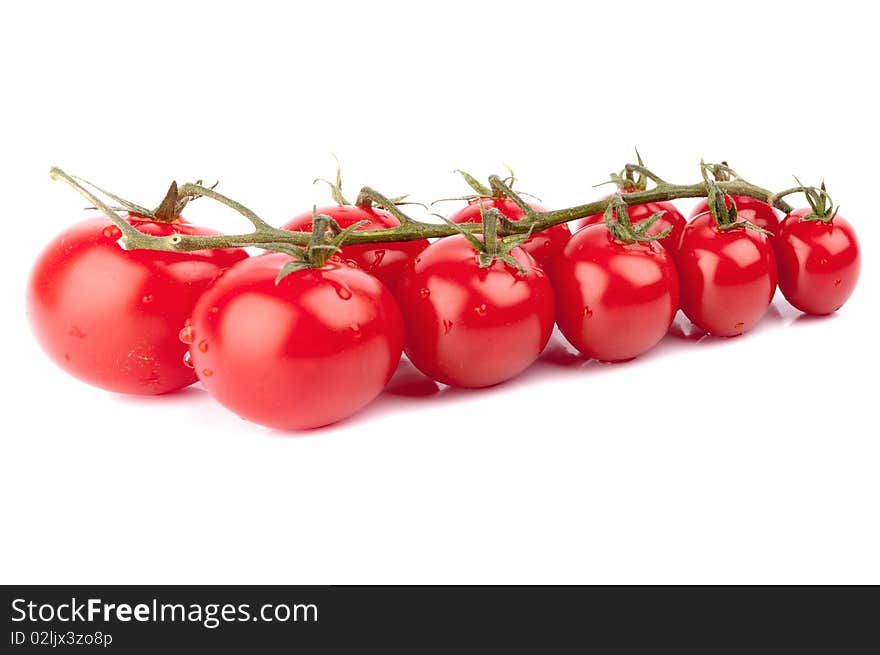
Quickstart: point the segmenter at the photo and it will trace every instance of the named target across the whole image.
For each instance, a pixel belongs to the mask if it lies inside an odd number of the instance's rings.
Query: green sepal
[[[341,166],[337,157],[333,155],[337,165],[335,182],[332,182],[324,178],[316,178],[312,183],[322,182],[328,185],[331,191],[331,194],[335,202],[341,206],[350,205],[351,203],[347,201],[342,192],[342,187]]]
[[[721,225],[717,227],[723,231],[742,228],[758,232],[770,236],[774,236],[772,232],[760,227],[749,221],[745,220],[740,220],[729,224]]]
[[[287,276],[298,271],[311,268],[310,264],[304,261],[295,259],[286,263],[285,263],[275,278],[275,284],[277,285]]]
[[[491,197],[493,191],[478,181],[475,177],[464,171],[457,168],[454,172],[458,173],[473,190],[479,195],[483,197]]]

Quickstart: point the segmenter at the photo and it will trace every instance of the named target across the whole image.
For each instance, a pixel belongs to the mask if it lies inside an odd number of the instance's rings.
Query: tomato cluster
[[[567,340],[585,356],[604,361],[623,361],[642,355],[665,336],[679,308],[703,331],[717,336],[737,336],[757,324],[772,301],[777,285],[791,304],[805,313],[828,314],[840,308],[856,287],[861,257],[852,226],[840,216],[816,215],[816,208],[793,211],[781,221],[772,206],[748,197],[726,197],[710,211],[706,201],[696,207],[689,221],[669,202],[628,206],[617,194],[606,212],[577,221],[573,235],[565,223],[542,231],[497,239],[494,227],[479,235],[469,230],[443,239],[349,245],[299,262],[283,251],[250,256],[239,248],[177,252],[120,249],[120,229],[108,218],[89,219],[63,232],[47,246],[36,263],[29,282],[28,310],[37,338],[54,361],[71,374],[91,384],[119,393],[158,394],[176,391],[198,380],[218,401],[247,420],[279,429],[305,429],[326,425],[348,417],[379,395],[396,369],[402,353],[427,376],[447,385],[472,388],[494,385],[516,376],[538,359],[556,323]],[[360,204],[327,207],[295,217],[283,227],[292,231],[313,231],[317,215],[331,218],[339,228],[376,230],[398,226],[398,218],[378,206]],[[449,220],[453,224],[523,220],[544,209],[495,195],[473,198]],[[177,217],[170,220],[129,213],[127,223],[144,234],[159,236],[214,234]]]

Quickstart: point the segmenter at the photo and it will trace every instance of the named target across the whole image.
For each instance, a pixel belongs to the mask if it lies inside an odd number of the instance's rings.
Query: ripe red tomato
[[[559,224],[532,235],[520,247],[531,255],[537,264],[551,274],[552,268],[555,260],[562,252],[571,235],[570,229],[567,224]],[[453,223],[481,223],[481,203],[484,210],[496,209],[507,218],[512,221],[519,221],[524,217],[524,213],[517,204],[508,199],[486,198],[471,199],[466,206],[448,217]],[[546,210],[535,204],[528,205],[536,211],[541,212]]]
[[[456,235],[436,241],[412,261],[402,276],[397,295],[404,318],[407,333],[406,352],[412,364],[431,378],[448,385],[473,388],[491,386],[511,378],[523,371],[537,359],[550,337],[554,321],[553,290],[546,276],[530,255],[520,248],[511,249],[510,254],[527,272],[523,273],[496,258],[487,269],[480,266],[477,252],[464,236]]]
[[[662,211],[666,212],[646,231],[646,236],[657,236],[669,227],[670,233],[658,242],[669,252],[673,254],[677,252],[685,226],[687,222],[685,218],[671,202],[661,201],[628,206],[628,215],[633,225],[643,222],[658,212]],[[604,224],[604,213],[598,213],[572,222],[576,230],[592,225]]]
[[[726,196],[725,201],[727,208],[732,207],[728,198],[733,197],[736,203],[738,220],[745,220],[761,228],[771,232],[777,234],[779,226],[779,214],[777,210],[763,201],[747,196]],[[709,211],[708,199],[701,199],[689,215],[693,218]]]
[[[291,258],[285,254],[272,253],[249,259],[229,269],[202,295],[193,312],[190,354],[198,376],[205,388],[222,404],[249,421],[280,429],[307,429],[331,424],[355,413],[379,395],[396,368],[403,345],[403,327],[398,306],[386,287],[372,276],[333,257],[318,269],[304,269],[289,274],[276,283],[276,275]]]
[[[721,230],[708,212],[695,218],[687,225],[676,260],[678,265],[681,284],[681,308],[690,320],[704,331],[720,336],[734,336],[751,329],[765,313],[774,295],[777,278],[775,258],[768,235],[745,228]]]
[[[853,292],[859,277],[861,259],[859,246],[853,227],[843,218],[837,215],[831,222],[799,220],[811,212],[808,208],[795,210],[783,220],[774,243],[776,250],[780,290],[792,305],[805,313],[821,315],[832,313],[841,307]]]
[[[33,268],[28,286],[28,314],[38,340],[53,361],[73,376],[88,383],[114,392],[134,394],[159,394],[177,390],[196,382],[195,372],[183,363],[187,347],[178,340],[178,333],[191,312],[199,296],[220,270],[248,257],[242,249],[230,249],[175,253],[146,250],[125,251],[115,243],[122,233],[108,218],[100,217],[78,223],[63,232],[46,246]],[[161,223],[130,215],[127,221],[142,233],[164,237],[173,234],[210,235],[218,233],[183,222]]]
[[[624,243],[616,240],[604,224],[588,226],[575,233],[557,264],[554,280],[557,302],[557,321],[561,331],[571,344],[586,356],[605,361],[625,361],[644,353],[661,340],[668,330],[678,309],[679,293],[678,275],[671,255],[656,242]]]
[[[427,239],[419,240],[345,246],[337,255],[355,262],[364,270],[378,278],[391,289],[395,288],[401,271],[406,263],[427,247],[429,243]],[[317,209],[317,213],[330,216],[344,229],[361,221],[370,222],[357,230],[372,230],[398,227],[400,223],[397,218],[381,208],[349,205],[339,205]],[[312,226],[313,212],[306,212],[292,219],[282,227],[287,230],[311,232]]]

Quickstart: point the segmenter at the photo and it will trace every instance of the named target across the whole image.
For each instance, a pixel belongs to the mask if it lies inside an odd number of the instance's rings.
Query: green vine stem
[[[50,170],[50,178],[64,182],[76,190],[105,214],[123,232],[118,244],[126,250],[145,249],[180,252],[208,249],[286,244],[301,247],[309,246],[311,236],[307,233],[289,231],[273,227],[247,207],[209,188],[196,184],[183,184],[177,191],[182,196],[209,197],[237,211],[253,225],[253,231],[240,234],[209,236],[179,234],[165,237],[146,235],[131,226],[122,216],[74,178],[59,168],[55,167]],[[478,223],[455,226],[417,221],[406,216],[399,226],[387,229],[356,231],[345,235],[344,244],[363,244],[447,237],[459,233],[460,229],[479,232],[482,226]],[[541,212],[531,211],[515,225],[505,221],[498,225],[498,237],[529,231],[535,233],[562,223],[604,212],[612,200],[604,199],[568,208]],[[677,185],[666,182],[650,171],[639,165],[628,165],[627,168],[645,175],[658,184],[652,189],[623,194],[623,201],[629,206],[645,203],[690,198],[708,197],[708,186],[703,182],[686,185]],[[746,196],[769,202],[786,214],[792,212],[792,207],[781,198],[767,190],[740,179],[718,183],[718,188],[726,194]],[[501,180],[494,175],[491,179],[493,188],[520,204],[523,200]],[[383,206],[394,204],[368,187],[362,200],[369,198]]]

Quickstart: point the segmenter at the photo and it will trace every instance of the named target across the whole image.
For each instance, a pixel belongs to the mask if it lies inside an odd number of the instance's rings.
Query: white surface
[[[625,8],[565,3],[406,3],[311,3],[280,15],[274,3],[148,3],[53,3],[10,4],[0,25],[2,178],[4,182],[3,322],[3,435],[0,444],[0,583],[199,583],[484,582],[880,583],[877,369],[878,222],[875,183],[877,39],[860,3],[748,3],[627,3]],[[653,353],[625,365],[567,365],[552,353],[516,381],[482,392],[445,391],[422,399],[388,394],[350,421],[300,438],[273,434],[228,414],[197,387],[178,395],[144,400],[109,395],[65,376],[40,353],[24,320],[23,283],[40,244],[82,214],[83,200],[46,176],[54,163],[145,204],[156,202],[172,179],[221,179],[221,189],[278,222],[329,198],[311,179],[333,174],[332,151],[340,155],[351,195],[362,183],[427,201],[465,191],[451,169],[461,167],[483,176],[509,161],[527,189],[555,208],[598,197],[592,186],[629,159],[636,143],[651,166],[671,180],[694,181],[700,158],[727,159],[746,176],[774,189],[789,186],[792,172],[813,183],[823,176],[862,238],[864,264],[861,285],[839,316],[804,321],[780,298],[758,329],[742,338],[694,342],[670,335]],[[202,200],[188,215],[226,230],[243,223]],[[632,407],[615,406],[621,393],[631,395]]]

